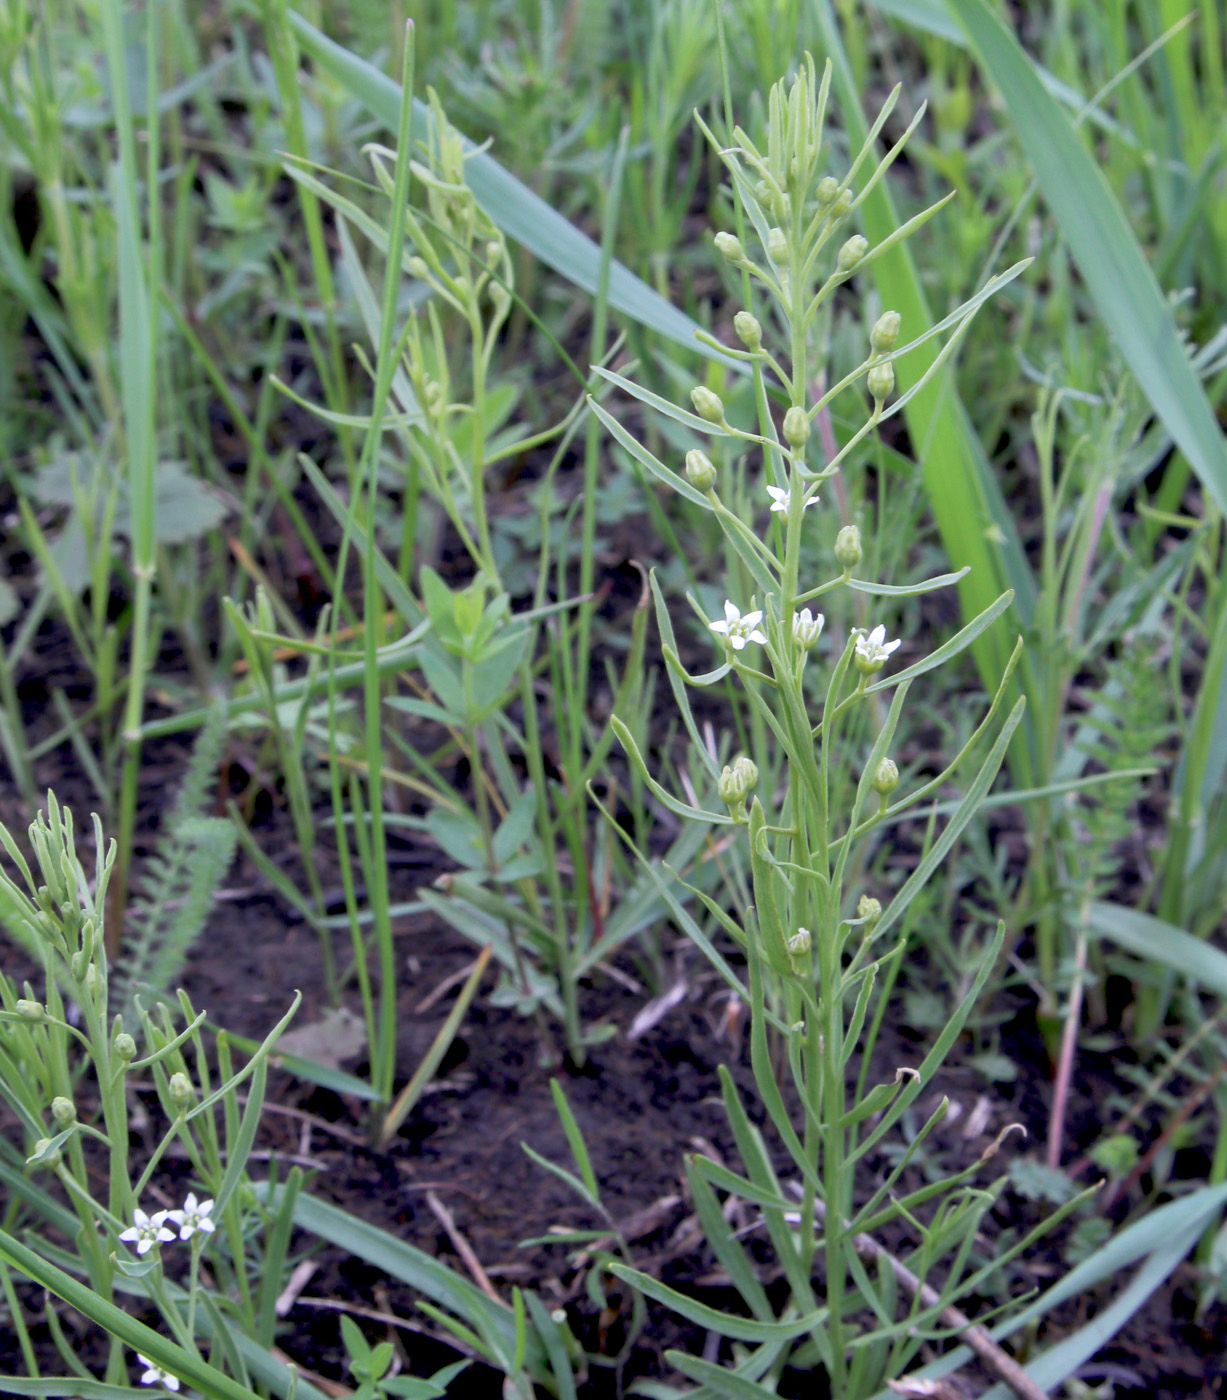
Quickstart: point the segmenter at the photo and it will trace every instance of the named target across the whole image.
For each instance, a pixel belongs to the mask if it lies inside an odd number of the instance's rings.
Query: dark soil
[[[505,1301],[515,1285],[535,1290],[550,1309],[565,1308],[573,1331],[596,1361],[582,1390],[585,1400],[599,1400],[635,1378],[672,1376],[666,1349],[719,1357],[702,1332],[653,1304],[641,1334],[628,1340],[629,1300],[607,1275],[603,1308],[588,1289],[591,1258],[575,1246],[521,1245],[553,1231],[602,1228],[587,1205],[522,1150],[525,1143],[551,1162],[573,1167],[549,1087],[559,1077],[583,1131],[608,1211],[629,1241],[636,1266],[721,1308],[737,1306],[697,1228],[683,1175],[683,1155],[698,1150],[738,1168],[721,1101],[716,1066],[729,1064],[745,1100],[755,1112],[743,1032],[699,955],[679,947],[668,951],[686,993],[649,1031],[632,1041],[626,1032],[649,998],[628,967],[586,989],[585,1014],[618,1027],[619,1035],[594,1052],[584,1069],[547,1064],[554,1046],[531,1020],[495,1008],[480,994],[435,1081],[388,1152],[367,1146],[364,1105],[276,1072],[251,1172],[259,1180],[275,1156],[282,1179],[292,1162],[307,1169],[309,1191],[447,1263],[466,1279],[482,1278]],[[305,997],[297,1024],[310,1024],[328,1010],[315,935],[282,909],[252,870],[238,867],[182,980],[195,1005],[234,1034],[262,1037],[300,989]],[[407,1374],[428,1374],[457,1355],[440,1327],[417,1308],[414,1291],[342,1251],[302,1237],[294,1246],[312,1267],[285,1318],[278,1343],[282,1353],[319,1381],[346,1382],[338,1318],[349,1310],[372,1338],[395,1341]],[[1196,1282],[1189,1271],[1177,1275],[1083,1373],[1086,1382],[1112,1382],[1115,1396],[1208,1396],[1222,1394],[1226,1334],[1221,1309],[1195,1319]],[[1014,1083],[990,1089],[957,1046],[953,1066],[918,1100],[915,1128],[946,1093],[955,1108],[932,1140],[927,1162],[949,1170],[976,1158],[1007,1123],[1021,1120],[1036,1144],[1046,1131],[1048,1067],[1028,1004],[999,1006],[1003,1049],[1022,1072]],[[401,966],[399,1076],[408,1077],[445,1017],[452,994],[431,995],[470,965],[476,949],[451,931],[418,919],[397,930]],[[1108,1057],[1083,1060],[1071,1120],[1071,1156],[1100,1135],[1104,1102],[1125,1087]],[[1062,1274],[1063,1231],[1017,1269],[1011,1293],[1043,1288]],[[883,1076],[923,1057],[927,1037],[896,1025],[879,1050]],[[1008,1191],[987,1223],[993,1231],[1025,1229],[1042,1209]],[[464,1395],[500,1396],[501,1376],[479,1365],[465,1372]],[[67,766],[51,775],[62,800],[84,812],[91,803]],[[428,879],[427,852],[401,853],[410,887]],[[21,1370],[14,1347],[0,1336],[0,1372]],[[1094,1305],[1085,1301],[1058,1321],[1071,1329],[1085,1321]],[[982,1179],[1026,1147],[1013,1138]],[[781,1393],[814,1395],[812,1379],[797,1377]],[[0,798],[5,819],[20,819],[8,792]],[[360,1057],[343,1066],[361,1076]],[[264,834],[276,846],[278,822]]]

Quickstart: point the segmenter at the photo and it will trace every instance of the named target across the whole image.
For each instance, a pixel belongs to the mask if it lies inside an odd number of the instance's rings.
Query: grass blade
[[[1165,297],[1102,170],[1083,143],[1070,120],[1044,88],[1032,62],[1003,23],[979,0],[949,0],[985,70],[1001,91],[1041,189],[1059,225],[1099,313],[1150,402],[1220,511],[1227,511],[1227,448],[1203,389],[1181,343]]]
[[[467,142],[466,179],[475,196],[500,228],[545,263],[588,293],[596,295],[601,284],[601,249],[544,200],[526,187],[492,157]],[[324,35],[296,12],[290,11],[289,20],[303,49],[390,130],[396,130],[400,97],[399,86],[374,67]],[[718,352],[694,339],[698,325],[620,263],[613,260],[608,271],[608,304],[667,338],[709,357],[728,364]],[[433,123],[429,109],[420,99],[414,99],[414,121],[427,131]]]

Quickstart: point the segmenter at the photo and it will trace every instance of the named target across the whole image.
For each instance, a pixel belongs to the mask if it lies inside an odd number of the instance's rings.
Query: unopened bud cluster
[[[733,764],[724,767],[718,780],[717,789],[719,797],[730,808],[730,815],[736,820],[742,821],[746,819],[745,808],[746,800],[758,782],[758,767],[752,760],[743,755],[738,757]]]

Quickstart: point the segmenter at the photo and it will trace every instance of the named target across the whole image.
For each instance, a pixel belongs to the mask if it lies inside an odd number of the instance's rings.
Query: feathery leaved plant
[[[136,1019],[135,994],[145,991],[151,999],[162,999],[174,984],[193,945],[203,929],[216,894],[233,861],[237,840],[237,828],[229,818],[206,815],[227,736],[225,709],[216,705],[195,739],[178,796],[166,817],[166,829],[147,863],[128,911],[129,929],[113,971],[112,1006],[131,1021]]]
[[[655,779],[629,727],[616,715],[611,724],[644,784],[671,813],[713,831],[744,832],[753,890],[747,900],[690,890],[732,940],[748,968],[748,988],[677,902],[673,910],[750,1005],[752,1062],[758,1093],[790,1163],[783,1179],[726,1071],[724,1101],[746,1172],[743,1177],[701,1154],[688,1160],[687,1175],[713,1252],[743,1297],[749,1317],[732,1318],[620,1264],[612,1267],[626,1281],[725,1338],[757,1344],[738,1359],[735,1393],[710,1361],[674,1354],[679,1370],[723,1393],[772,1394],[784,1369],[823,1367],[839,1400],[871,1395],[912,1365],[924,1341],[950,1322],[942,1313],[1006,1260],[972,1267],[975,1231],[1003,1185],[972,1186],[983,1160],[947,1181],[909,1189],[904,1170],[945,1111],[935,1111],[887,1176],[863,1189],[865,1159],[898,1123],[958,1036],[1000,950],[1004,925],[980,952],[980,971],[921,1064],[870,1088],[867,1070],[885,993],[905,946],[885,941],[970,820],[998,771],[1025,702],[1002,714],[1018,647],[978,727],[946,770],[904,792],[891,747],[913,682],[963,652],[1011,603],[1008,592],[933,651],[909,642],[910,665],[887,674],[901,640],[886,640],[891,599],[949,586],[958,574],[904,587],[857,576],[865,552],[855,525],[839,532],[828,579],[801,577],[802,538],[820,507],[819,492],[909,396],[894,399],[894,358],[948,329],[931,374],[949,354],[984,299],[1021,268],[1013,268],[935,326],[900,346],[900,317],[888,310],[867,329],[868,352],[852,372],[830,376],[820,332],[826,305],[877,257],[933,216],[945,199],[916,216],[875,247],[853,230],[856,208],[888,170],[922,114],[882,159],[872,162],[876,141],[898,98],[896,88],[844,176],[823,173],[823,128],[830,77],[807,56],[793,81],[771,89],[764,144],[737,127],[721,142],[704,126],[731,179],[739,233],[717,233],[715,247],[742,277],[744,308],[733,320],[741,348],[720,347],[752,375],[758,420],[747,426],[730,421],[721,398],[705,386],[692,390],[690,407],[677,406],[605,370],[605,377],[712,445],[689,450],[679,473],[651,453],[599,403],[592,408],[616,440],[656,477],[715,516],[736,560],[721,618],[704,620],[717,653],[712,668],[693,676],[682,666],[663,589],[652,581],[666,664],[713,805],[680,799]],[[967,761],[973,772],[955,812],[906,881],[895,892],[863,887],[854,851],[879,839],[878,827],[943,786]],[[688,692],[719,684],[733,676],[772,754],[743,754],[718,770],[692,716]],[[769,1296],[715,1196],[720,1189],[756,1208],[790,1292],[784,1306]],[[880,620],[823,649],[824,617],[812,605],[839,587],[873,596]],[[831,457],[816,452],[815,423],[840,394],[869,391],[869,417]],[[760,457],[761,508],[755,519],[730,509],[720,494],[733,451]],[[891,1225],[905,1225],[910,1245],[893,1261],[875,1237]],[[780,789],[759,790],[760,766],[782,755]],[[785,1103],[792,1092],[800,1103],[800,1123]]]

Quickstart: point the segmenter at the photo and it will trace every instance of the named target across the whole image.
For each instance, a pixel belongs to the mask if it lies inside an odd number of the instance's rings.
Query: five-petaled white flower
[[[214,1202],[211,1198],[199,1203],[194,1193],[189,1193],[182,1209],[169,1211],[166,1216],[179,1230],[179,1240],[188,1241],[195,1231],[210,1233],[215,1230],[215,1223],[211,1218]]]
[[[135,1243],[136,1251],[139,1255],[144,1255],[155,1245],[175,1239],[174,1231],[167,1229],[165,1223],[169,1215],[168,1211],[159,1211],[151,1217],[139,1208],[133,1210],[133,1226],[120,1233],[118,1237],[122,1241]]]
[[[180,1379],[159,1366],[148,1358],[138,1353],[138,1361],[147,1368],[141,1378],[141,1384],[146,1385],[164,1384],[167,1388],[173,1391],[178,1391],[180,1387]]]
[[[887,659],[901,644],[901,638],[886,643],[884,625],[879,625],[866,635],[863,631],[856,639],[855,660],[858,668],[864,672],[873,672],[881,669]]]
[[[767,643],[767,637],[758,626],[764,614],[761,610],[751,611],[743,616],[738,608],[730,601],[726,600],[724,606],[725,617],[723,621],[712,622],[708,625],[712,631],[727,637],[728,643],[736,652],[742,650],[748,642]]]
[[[791,492],[783,488],[768,485],[766,489],[772,501],[770,508],[771,512],[787,513],[790,507]],[[805,500],[805,509],[819,502],[820,497],[816,494]]]

